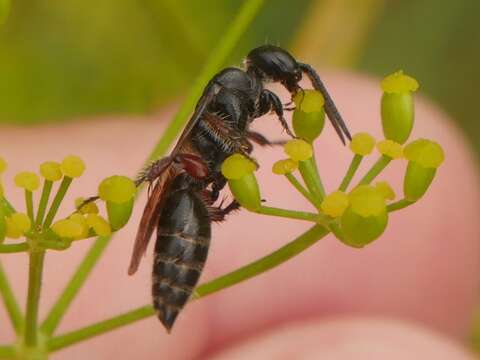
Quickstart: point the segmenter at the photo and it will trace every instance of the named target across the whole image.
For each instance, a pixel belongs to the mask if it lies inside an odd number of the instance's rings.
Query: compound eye
[[[294,76],[296,81],[297,82],[301,81],[302,77],[302,73],[299,69],[298,71],[296,71]]]

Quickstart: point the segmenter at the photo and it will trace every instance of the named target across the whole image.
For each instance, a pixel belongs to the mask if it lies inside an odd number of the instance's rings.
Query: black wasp
[[[302,90],[299,83],[305,73],[314,87],[321,92],[325,99],[325,110],[340,139],[345,142],[344,135],[350,140],[350,134],[325,87],[314,69],[309,65],[297,62],[286,50],[272,45],[265,45],[252,50],[245,59],[245,70],[229,67],[216,74],[207,85],[191,118],[170,155],[153,163],[137,180],[137,185],[147,181],[153,186],[140,223],[129,268],[129,274],[135,273],[155,227],[157,232],[154,256],[152,288],[153,304],[160,320],[167,330],[171,329],[178,314],[190,297],[199,278],[207,258],[211,235],[211,223],[223,221],[228,213],[239,207],[235,200],[225,207],[215,204],[227,181],[220,172],[221,164],[227,157],[237,152],[248,156],[252,151],[252,142],[262,145],[273,144],[261,134],[248,130],[253,120],[273,110],[288,135],[293,136],[284,117],[284,106],[277,95],[263,86],[269,82],[280,82],[293,95]]]

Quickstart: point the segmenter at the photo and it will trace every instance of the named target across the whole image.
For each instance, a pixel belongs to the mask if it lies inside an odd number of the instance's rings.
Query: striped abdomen
[[[177,190],[174,181],[162,209],[157,230],[157,239],[155,247],[153,272],[152,277],[152,288],[153,304],[157,312],[158,317],[165,327],[170,330],[178,314],[190,297],[199,278],[207,257],[211,235],[210,220],[207,209],[203,201],[194,190],[182,188]]]

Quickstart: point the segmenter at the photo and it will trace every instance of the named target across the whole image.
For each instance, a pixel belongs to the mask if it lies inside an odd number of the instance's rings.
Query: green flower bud
[[[76,237],[75,236],[74,240],[87,238],[89,234],[89,227],[87,223],[86,219],[82,214],[78,213],[73,213],[69,218],[69,220],[71,220],[75,222],[79,225],[81,226],[82,230],[80,234]]]
[[[284,150],[287,155],[292,159],[296,161],[304,161],[310,159],[313,155],[313,150],[311,145],[305,141],[300,139],[294,139],[287,142],[284,146]]]
[[[87,214],[91,213],[98,214],[99,210],[95,202],[93,201],[89,202],[86,204],[84,204],[85,200],[83,197],[78,197],[80,198],[75,199],[75,206],[78,211],[82,214]]]
[[[256,166],[254,163],[242,155],[238,154],[234,154],[226,159],[223,163],[221,169],[223,175],[227,178],[230,190],[237,201],[245,208],[252,211],[257,210],[261,205],[261,200],[259,186],[254,173]]]
[[[403,158],[403,149],[401,145],[401,144],[391,140],[382,140],[377,143],[377,148],[380,153],[389,157],[392,159],[398,159]]]
[[[370,134],[366,133],[356,133],[352,138],[352,140],[349,145],[350,148],[355,154],[365,156],[370,154],[375,146],[375,140]]]
[[[294,160],[290,159],[283,159],[285,160],[280,160],[274,163],[272,170],[273,173],[279,175],[285,175],[291,173],[297,169],[298,167],[298,162]]]
[[[22,213],[14,213],[6,218],[6,236],[13,239],[16,239],[25,234],[31,227],[31,220],[26,214]]]
[[[384,181],[380,181],[375,184],[375,187],[378,192],[387,200],[394,200],[396,196],[394,191],[388,182]]]
[[[40,185],[39,178],[35,173],[31,172],[20,172],[15,176],[14,181],[17,186],[26,190],[30,191],[34,191],[39,188]]]
[[[64,219],[58,221],[53,224],[51,228],[55,234],[61,238],[72,239],[80,239],[83,233],[83,229],[82,225],[72,219]]]
[[[85,169],[85,165],[83,161],[83,160],[76,156],[72,155],[71,155],[64,158],[60,166],[61,168],[62,173],[66,176],[71,178],[75,178],[80,177],[83,173]]]
[[[133,208],[134,200],[132,197],[129,201],[122,203],[116,203],[109,201],[106,202],[107,213],[108,215],[108,220],[110,224],[112,230],[116,231],[125,226],[129,220],[131,216]]]
[[[349,195],[350,206],[345,211],[340,219],[340,223],[343,234],[342,242],[353,247],[363,247],[379,237],[384,231],[388,222],[388,215],[386,210],[385,199],[381,193],[377,189],[372,186],[366,185],[357,187]]]
[[[107,201],[113,202],[119,204],[127,202],[131,200],[134,196],[136,191],[136,187],[133,181],[127,177],[123,176],[115,175],[105,179],[100,183],[98,191],[99,196],[102,200]]]
[[[381,85],[384,92],[381,102],[381,109],[382,125],[385,137],[398,143],[402,144],[406,142],[412,130],[414,122],[414,104],[412,92],[418,90],[418,82],[413,78],[405,75],[400,71],[388,76],[383,80]]]
[[[323,129],[325,121],[324,99],[320,92],[315,90],[305,90],[297,93],[293,98],[296,107],[292,118],[292,122],[295,133],[298,137],[302,138],[309,142],[313,142],[321,133]]]
[[[63,175],[62,173],[60,164],[56,162],[50,161],[49,161],[42,163],[40,166],[40,172],[43,177],[47,180],[52,182],[57,181],[61,179]]]
[[[88,225],[95,233],[96,234],[100,236],[109,236],[111,233],[111,229],[109,223],[102,217],[96,214],[88,214],[86,218],[86,221]]]
[[[421,198],[427,191],[435,176],[437,168],[443,163],[445,155],[443,150],[438,143],[425,139],[418,139],[407,145],[404,150],[405,157],[409,160],[404,180],[404,193],[406,200],[415,201]]]
[[[334,218],[342,216],[345,211],[349,205],[349,200],[348,195],[341,191],[335,191],[325,197],[321,204],[321,208],[324,213],[330,217]]]

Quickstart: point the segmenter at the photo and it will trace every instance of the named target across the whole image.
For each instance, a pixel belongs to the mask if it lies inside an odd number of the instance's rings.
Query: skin
[[[171,335],[167,335],[156,319],[151,318],[62,351],[51,358],[90,359],[170,358],[175,359],[205,358],[230,359],[257,358],[312,358],[346,359],[355,356],[371,359],[429,358],[442,359],[467,359],[471,357],[461,344],[469,333],[473,311],[477,303],[480,284],[480,240],[478,175],[471,152],[464,138],[444,114],[426,100],[417,98],[416,125],[411,138],[428,137],[437,141],[445,148],[446,160],[427,195],[416,206],[391,215],[388,229],[382,237],[363,250],[348,248],[330,236],[288,263],[254,279],[189,305],[180,316]],[[76,196],[94,194],[101,179],[112,174],[133,175],[154,145],[165,124],[172,114],[172,109],[148,118],[115,118],[29,128],[3,127],[0,133],[2,155],[10,164],[4,179],[6,192],[14,204],[23,204],[23,194],[11,186],[14,173],[35,168],[45,160],[58,160],[71,153],[81,156],[87,164],[86,174],[74,183],[65,205],[72,204]],[[65,317],[57,333],[70,330],[150,302],[151,247],[136,276],[128,277],[126,273],[134,236],[145,198],[143,194],[128,225],[116,236]],[[202,280],[211,279],[272,251],[307,229],[310,225],[300,221],[263,217],[242,211],[232,215],[226,223],[214,227],[212,247]],[[367,131],[381,138],[379,103],[381,94],[378,80],[350,74],[328,74],[324,79],[352,132]],[[282,177],[275,176],[269,171],[273,162],[285,156],[280,149],[257,149],[255,155],[262,167],[258,174],[263,196],[269,205],[295,209],[311,209]],[[51,305],[91,243],[88,239],[75,245],[68,252],[52,252],[47,255],[41,317]],[[351,158],[349,150],[342,147],[328,123],[316,146],[318,164],[327,189],[332,189],[338,185]],[[19,299],[26,298],[26,255],[2,255],[1,259]],[[399,197],[405,162],[397,161],[381,176],[381,180],[391,180]],[[284,136],[277,121],[267,117],[258,121],[256,128],[274,139]],[[13,340],[4,310],[0,307],[0,344]],[[63,215],[71,211],[72,207],[63,206]],[[368,159],[369,164],[377,158],[376,154]]]

